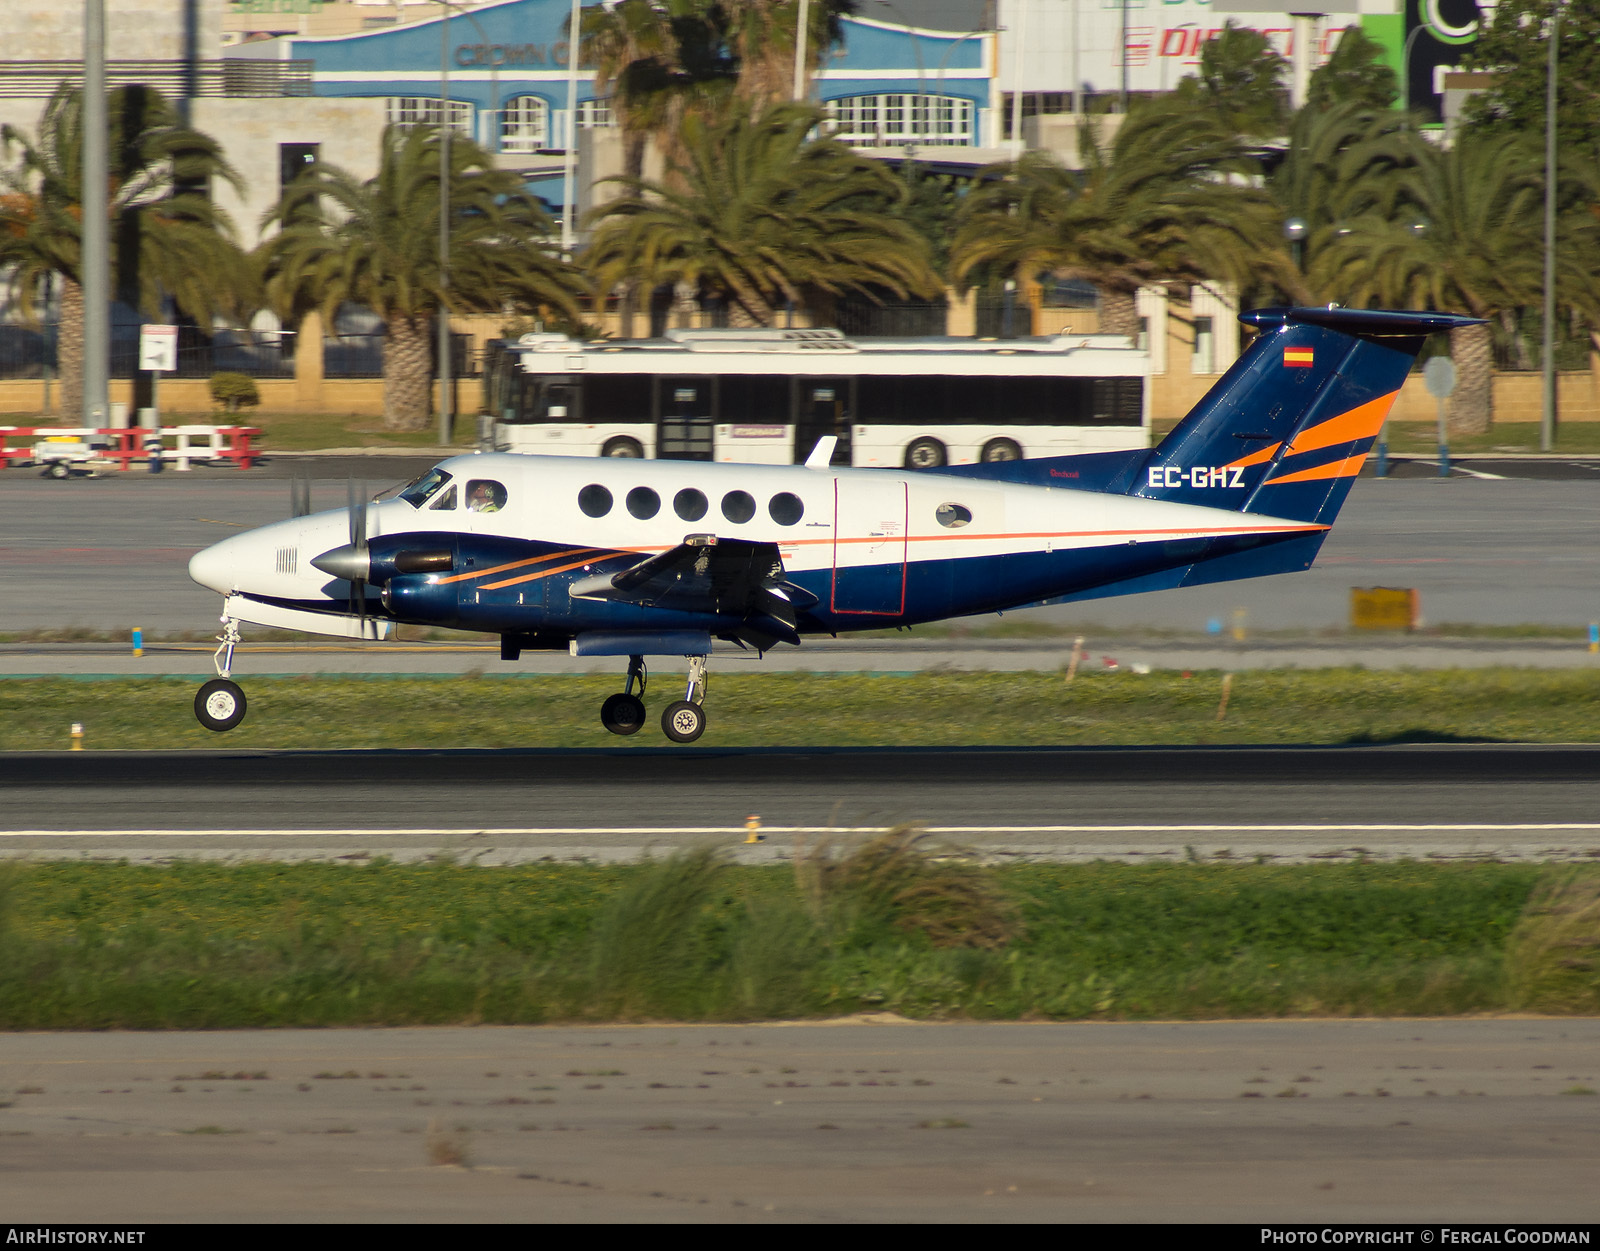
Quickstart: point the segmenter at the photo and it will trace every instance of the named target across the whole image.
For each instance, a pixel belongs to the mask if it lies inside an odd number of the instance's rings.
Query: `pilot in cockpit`
[[[467,504],[469,510],[484,513],[498,512],[503,506],[506,498],[505,489],[500,483],[488,480],[476,480],[469,485]]]

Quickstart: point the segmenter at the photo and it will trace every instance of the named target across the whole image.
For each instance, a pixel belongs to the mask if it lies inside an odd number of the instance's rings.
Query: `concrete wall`
[[[216,202],[233,217],[242,247],[253,248],[260,238],[260,218],[277,203],[279,192],[279,145],[287,143],[320,143],[320,159],[341,167],[360,180],[372,177],[377,171],[380,138],[385,122],[385,102],[381,99],[302,97],[244,98],[203,97],[193,101],[193,124],[216,139],[247,185],[242,198],[223,184],[215,188]]]
[[[224,0],[105,0],[108,60],[168,60],[185,56],[189,23],[194,23],[195,45],[201,58],[212,59],[220,54]],[[0,4],[0,54],[8,61],[83,60],[83,5],[80,0],[7,0]]]

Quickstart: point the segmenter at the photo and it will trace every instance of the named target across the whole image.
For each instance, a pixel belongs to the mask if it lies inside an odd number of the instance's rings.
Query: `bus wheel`
[[[1022,452],[1019,445],[1013,440],[1006,438],[998,438],[988,441],[982,448],[979,459],[983,462],[998,462],[1022,459]]]
[[[603,446],[601,455],[605,457],[632,458],[642,458],[644,454],[642,446],[638,441],[630,437],[619,437],[608,440]]]
[[[946,448],[939,440],[926,437],[913,440],[906,449],[904,463],[907,469],[922,470],[943,467],[947,460]]]

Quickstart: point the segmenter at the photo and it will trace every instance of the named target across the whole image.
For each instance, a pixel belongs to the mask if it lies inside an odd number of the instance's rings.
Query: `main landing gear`
[[[220,645],[215,654],[214,662],[218,677],[203,684],[195,696],[194,705],[195,715],[202,726],[216,732],[225,732],[237,726],[245,718],[247,703],[243,690],[230,679],[234,649],[240,641],[239,625],[235,619],[223,617],[223,632],[218,637]]]
[[[689,656],[690,667],[685,699],[669,704],[662,714],[661,723],[667,738],[678,743],[691,743],[704,733],[707,720],[703,705],[707,687],[706,656]],[[631,656],[624,692],[611,695],[602,704],[601,721],[606,730],[619,735],[632,735],[643,726],[646,712],[643,697],[646,689],[648,674],[642,656]],[[639,693],[633,693],[636,679]]]

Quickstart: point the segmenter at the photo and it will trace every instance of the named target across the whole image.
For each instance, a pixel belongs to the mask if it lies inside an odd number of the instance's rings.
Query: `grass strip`
[[[1589,1013],[1600,1009],[1594,870],[1491,864],[981,866],[927,854],[904,832],[843,855],[816,851],[796,867],[733,867],[707,851],[634,866],[286,865],[43,863],[10,868],[0,886],[0,1029],[170,1028],[767,1019],[880,1010],[922,1018],[1124,1019],[1474,1013],[1514,1009]],[[1577,931],[1566,911],[1552,942],[1550,908],[1576,893],[1588,902]]]
[[[1218,721],[1222,675],[1216,672],[1092,673],[1068,683],[1060,673],[923,672],[905,675],[776,673],[718,674],[713,680],[705,745],[942,745],[1323,744],[1428,741],[1580,742],[1600,740],[1600,678],[1585,670],[1484,669],[1411,671],[1325,670],[1245,671],[1234,675],[1225,720]],[[250,702],[247,721],[224,737],[203,730],[192,717],[196,678],[111,679],[21,678],[0,680],[0,750],[63,749],[72,723],[82,723],[89,750],[150,748],[659,747],[663,741],[653,720],[634,738],[616,739],[598,724],[599,703],[622,684],[618,675],[354,678],[242,679]],[[681,691],[678,678],[660,677],[649,691],[652,715]]]

